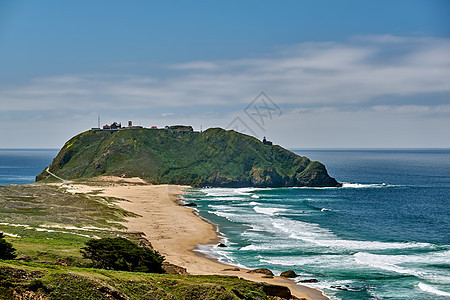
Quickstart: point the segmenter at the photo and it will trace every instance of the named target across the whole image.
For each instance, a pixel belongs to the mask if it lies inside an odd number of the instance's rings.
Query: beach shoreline
[[[229,265],[196,250],[198,245],[216,245],[221,241],[217,230],[217,226],[199,216],[194,209],[181,205],[183,190],[191,187],[176,185],[151,185],[138,178],[128,178],[104,177],[97,186],[93,180],[89,185],[77,184],[67,184],[68,191],[85,193],[97,190],[102,196],[114,197],[120,199],[116,204],[122,208],[139,215],[139,217],[128,217],[123,224],[129,232],[140,232],[150,241],[154,249],[160,252],[169,263],[185,268],[191,275],[221,275],[236,276],[252,281],[269,283],[288,287],[293,295],[299,298],[315,300],[329,299],[318,290],[301,285],[290,279],[276,276],[272,278],[263,278],[264,274],[250,273],[246,269],[231,270],[237,266]]]

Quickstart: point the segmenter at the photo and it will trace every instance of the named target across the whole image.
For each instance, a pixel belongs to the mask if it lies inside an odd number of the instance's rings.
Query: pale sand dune
[[[102,195],[119,198],[127,200],[117,204],[125,210],[138,214],[142,217],[128,218],[128,222],[124,224],[131,232],[143,232],[154,248],[164,255],[167,261],[173,264],[185,267],[189,273],[197,275],[209,275],[214,274],[238,276],[250,280],[288,286],[294,295],[300,298],[313,299],[327,299],[320,291],[297,285],[293,281],[278,277],[272,279],[262,278],[262,274],[248,274],[247,270],[235,271],[223,271],[223,269],[231,267],[217,261],[203,257],[192,251],[198,244],[217,243],[217,236],[213,226],[193,213],[192,209],[178,205],[179,196],[187,186],[165,185],[143,185],[141,180],[134,179],[130,181],[126,181],[121,178],[114,178],[108,177],[110,184],[102,185]],[[78,190],[85,193],[91,190],[98,190],[100,187],[72,184],[70,187],[71,191]]]

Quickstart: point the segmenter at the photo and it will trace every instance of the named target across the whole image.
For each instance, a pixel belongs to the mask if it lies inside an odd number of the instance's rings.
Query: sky
[[[97,126],[98,115],[102,125],[116,121],[125,124],[131,119],[135,125],[148,127],[180,124],[191,125],[197,130],[213,127],[232,129],[261,138],[265,136],[276,144],[292,149],[321,148],[450,148],[450,1],[431,0],[263,1],[48,1],[22,1],[0,0],[0,148],[59,148],[74,135]]]

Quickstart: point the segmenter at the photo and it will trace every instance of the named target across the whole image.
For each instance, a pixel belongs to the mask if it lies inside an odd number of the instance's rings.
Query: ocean
[[[185,197],[186,201],[196,203],[199,215],[217,225],[227,248],[201,246],[197,250],[228,263],[249,268],[269,268],[276,274],[291,269],[301,276],[295,280],[317,279],[317,283],[305,284],[311,287],[320,289],[332,299],[450,299],[450,150],[300,150],[294,152],[325,163],[331,176],[344,183],[343,188],[213,188],[189,189]]]
[[[52,161],[60,149],[0,149],[0,185],[21,184],[27,184],[35,181],[35,177],[43,171]]]
[[[277,274],[290,268],[300,275],[296,280],[317,279],[318,283],[309,283],[305,285],[323,290],[326,295],[334,299],[450,299],[450,150],[299,150],[294,152],[325,163],[331,176],[344,183],[343,188],[214,188],[188,189],[184,197],[187,201],[196,203],[199,215],[217,225],[226,247],[200,246],[197,250],[228,263],[249,268],[269,268]],[[0,150],[0,185],[32,183],[37,175],[50,163],[59,150]]]

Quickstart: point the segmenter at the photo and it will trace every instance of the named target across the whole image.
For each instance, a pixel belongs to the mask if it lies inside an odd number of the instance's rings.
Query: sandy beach
[[[263,274],[248,274],[248,270],[232,271],[224,270],[231,267],[213,259],[206,258],[193,251],[198,244],[218,244],[218,238],[214,226],[197,216],[192,209],[178,204],[180,195],[187,186],[167,185],[149,185],[138,178],[125,179],[108,177],[103,179],[98,186],[90,185],[71,184],[67,185],[69,191],[78,192],[87,192],[95,190],[101,190],[101,195],[125,199],[117,204],[125,210],[138,214],[142,217],[128,218],[124,225],[132,232],[143,232],[154,248],[164,256],[168,262],[186,268],[190,274],[199,275],[213,275],[211,274],[238,276],[252,281],[265,282],[289,287],[293,295],[299,298],[312,299],[328,299],[320,291],[296,284],[291,280],[275,276],[274,278],[262,278]]]

